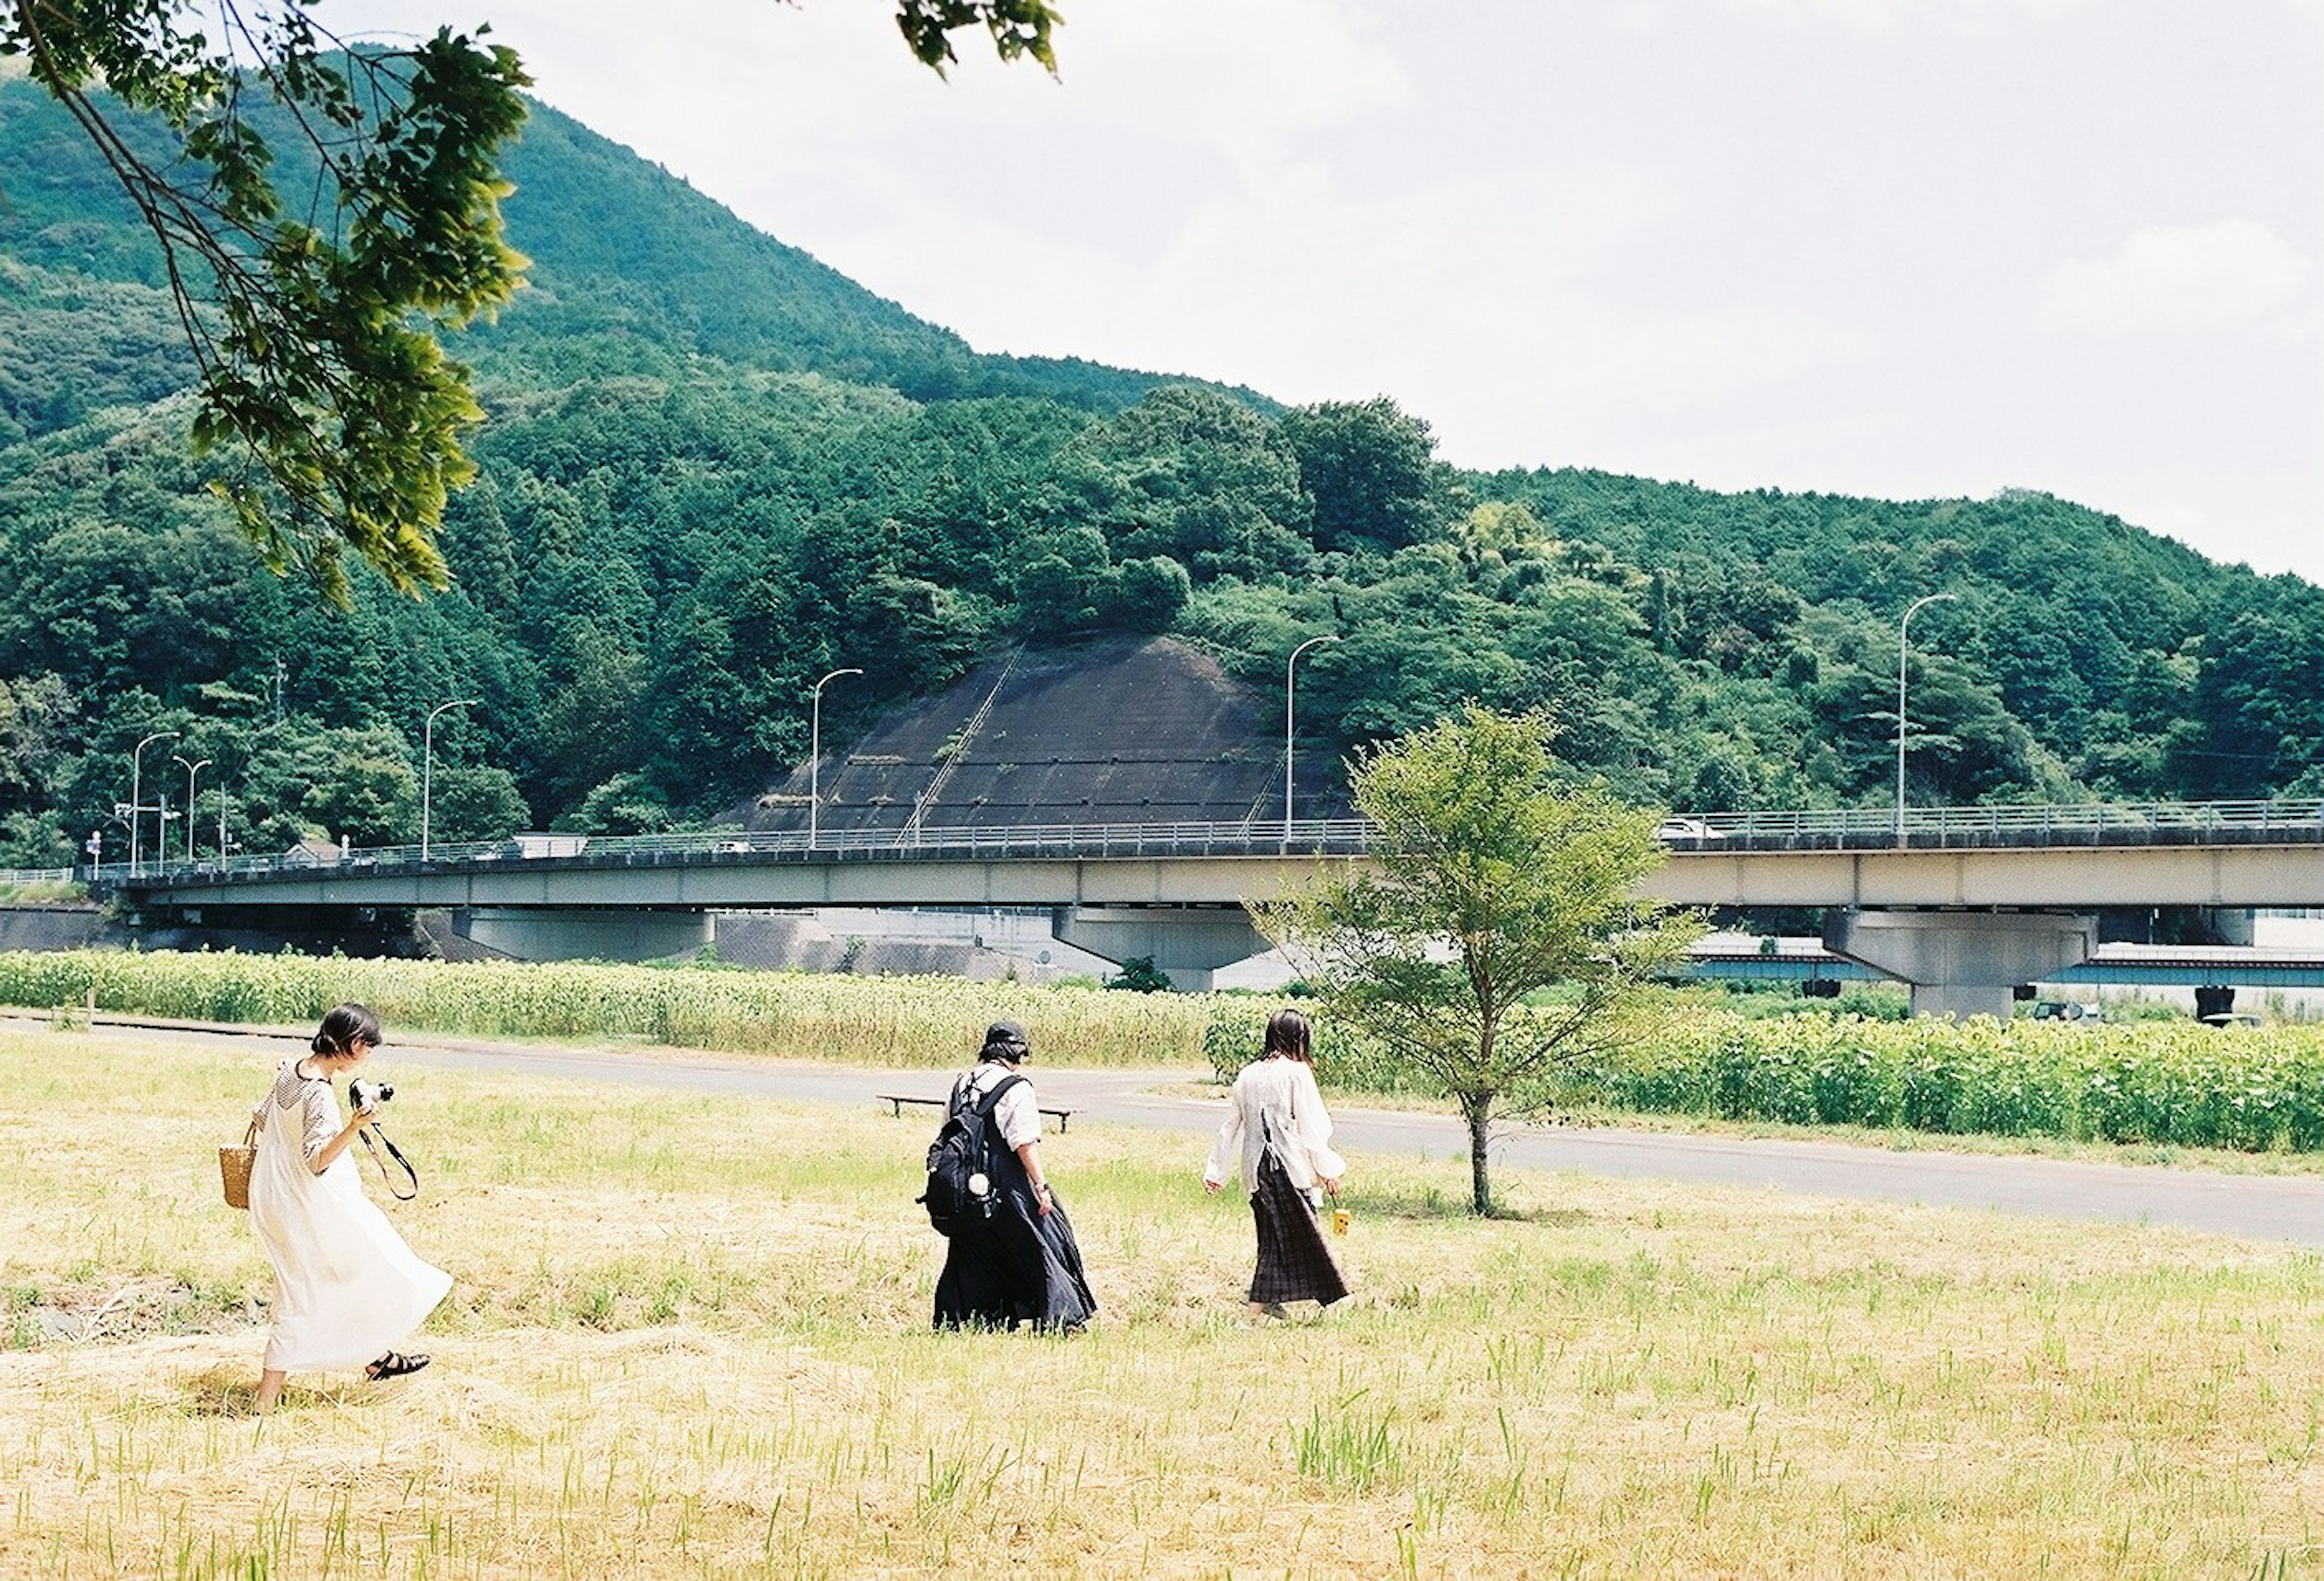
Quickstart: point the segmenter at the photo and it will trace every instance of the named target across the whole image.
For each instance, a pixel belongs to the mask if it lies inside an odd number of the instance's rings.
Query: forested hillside
[[[1571,468],[1473,475],[1436,463],[1425,422],[1384,399],[1285,409],[1252,394],[1072,362],[989,357],[746,225],[664,172],[544,109],[511,161],[510,239],[534,260],[530,291],[454,351],[479,369],[491,418],[474,444],[483,473],[447,518],[455,590],[415,603],[360,577],[349,614],[265,574],[210,499],[184,446],[186,357],[157,280],[158,261],[93,156],[50,103],[18,79],[0,87],[0,865],[63,862],[128,795],[131,746],[157,730],[180,732],[145,752],[146,791],[183,802],[183,758],[202,760],[202,844],[214,844],[219,785],[235,841],[276,850],[307,829],[376,842],[416,831],[421,722],[438,703],[479,699],[438,722],[434,834],[449,840],[535,824],[630,831],[710,817],[804,754],[812,679],[843,664],[868,673],[825,697],[826,747],[1003,644],[1167,630],[1206,646],[1272,697],[1300,639],[1341,635],[1302,662],[1300,731],[1343,750],[1428,721],[1468,696],[1553,712],[1569,758],[1644,799],[1698,810],[1877,802],[1893,794],[1897,615],[1916,596],[1953,592],[1913,624],[1915,799],[2238,796],[2324,792],[2324,592],[2291,578],[2262,579],[2045,494],[1905,503],[1774,492],[1730,495]]]

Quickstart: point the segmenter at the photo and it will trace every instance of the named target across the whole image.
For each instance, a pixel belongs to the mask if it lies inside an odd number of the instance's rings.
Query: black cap
[[[980,1058],[986,1060],[1004,1058],[1013,1062],[1020,1061],[1030,1052],[1028,1034],[1020,1024],[1009,1020],[1001,1020],[991,1024],[986,1032]]]

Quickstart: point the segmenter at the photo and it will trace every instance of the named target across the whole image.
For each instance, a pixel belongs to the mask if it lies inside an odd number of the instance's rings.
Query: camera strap
[[[380,1170],[383,1181],[393,1198],[401,1202],[415,1199],[420,1189],[416,1171],[384,1131],[374,1121],[359,1134]],[[407,1178],[410,1190],[399,1190],[388,1165],[387,1157],[392,1158]],[[380,1148],[383,1145],[387,1156],[383,1158]],[[377,1144],[373,1140],[375,1132],[377,1135]]]

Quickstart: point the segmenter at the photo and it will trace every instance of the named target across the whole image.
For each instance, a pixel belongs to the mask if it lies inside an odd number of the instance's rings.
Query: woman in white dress
[[[1255,1270],[1249,1294],[1251,1313],[1280,1317],[1286,1301],[1313,1300],[1326,1307],[1348,1296],[1349,1287],[1317,1220],[1318,1188],[1336,1196],[1346,1165],[1330,1145],[1333,1127],[1312,1069],[1310,1025],[1304,1014],[1285,1008],[1268,1021],[1262,1056],[1240,1072],[1231,1090],[1229,1110],[1205,1165],[1205,1190],[1218,1193],[1231,1171],[1238,1172],[1252,1207],[1258,1245]]]
[[[263,1412],[277,1402],[288,1373],[361,1368],[369,1378],[397,1377],[426,1366],[429,1357],[392,1349],[414,1332],[450,1290],[450,1275],[419,1260],[379,1209],[366,1198],[350,1145],[376,1113],[361,1107],[342,1125],[330,1079],[358,1068],[380,1041],[380,1022],[364,1005],[344,1004],[327,1014],[306,1057],[282,1062],[270,1092],[253,1114],[260,1131],[249,1190],[251,1219],[275,1273],[272,1324],[254,1404]]]

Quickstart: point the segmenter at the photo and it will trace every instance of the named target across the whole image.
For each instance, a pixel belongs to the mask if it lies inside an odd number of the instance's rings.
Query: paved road
[[[1822,1197],[1981,1209],[2057,1219],[2144,1223],[2324,1247],[2324,1179],[1933,1152],[1904,1152],[1834,1144],[1591,1128],[1510,1127],[1493,1145],[1497,1165],[1792,1191]],[[398,1041],[380,1056],[382,1066],[484,1071],[826,1103],[872,1105],[881,1092],[943,1096],[948,1075],[694,1055],[643,1054],[430,1037]],[[1221,1101],[1167,1090],[1189,1085],[1186,1071],[1047,1070],[1031,1065],[1044,1104],[1071,1108],[1074,1118],[1204,1134],[1216,1129]],[[1450,1116],[1335,1107],[1339,1143],[1346,1149],[1443,1157],[1466,1156],[1465,1129]],[[230,1044],[276,1052],[293,1045],[285,1036],[99,1024],[98,1035]]]

